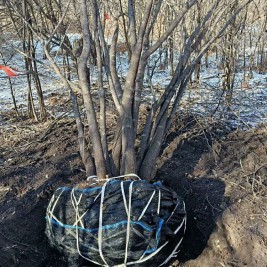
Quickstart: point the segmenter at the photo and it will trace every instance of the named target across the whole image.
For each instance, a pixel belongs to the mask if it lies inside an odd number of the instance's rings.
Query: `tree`
[[[144,75],[149,57],[156,52],[187,16],[194,11],[197,1],[185,1],[181,7],[177,2],[177,10],[175,10],[175,18],[162,36],[156,40],[150,40],[151,31],[157,23],[157,19],[164,1],[147,1],[141,17],[142,21],[137,26],[137,15],[134,1],[128,1],[128,32],[131,51],[130,64],[125,84],[120,83],[116,68],[116,46],[118,38],[118,22],[121,15],[113,11],[112,7],[108,6],[113,19],[114,29],[111,46],[108,51],[103,29],[103,20],[101,15],[99,2],[92,0],[88,8],[84,0],[81,4],[81,21],[84,39],[83,52],[78,62],[80,83],[88,119],[90,123],[90,136],[92,144],[97,176],[102,179],[106,174],[115,175],[129,173],[138,173],[142,178],[151,179],[155,173],[155,162],[159,154],[160,149],[172,120],[176,113],[180,100],[187,85],[190,76],[199,60],[215,40],[222,35],[224,31],[232,22],[243,7],[252,1],[244,2],[237,7],[234,12],[228,13],[230,8],[229,1],[210,1],[210,5],[204,10],[203,18],[182,41],[184,42],[183,49],[180,53],[179,60],[170,83],[160,98],[149,105],[150,110],[147,115],[145,126],[138,131],[140,123],[139,119],[140,107],[142,100],[142,91],[144,87]],[[105,70],[113,100],[118,113],[118,123],[114,139],[112,153],[105,154],[106,140],[105,128],[99,128],[91,99],[90,88],[87,74],[87,63],[90,44],[89,33],[90,29],[87,8],[94,20],[92,27],[95,33],[95,41],[101,43],[97,48],[99,54],[105,54]],[[100,123],[105,124],[105,114],[100,114]],[[209,38],[203,44],[204,36],[209,36]],[[101,67],[99,67],[99,75],[102,76]],[[227,18],[222,24],[221,22],[223,17]],[[104,94],[99,96],[103,100]],[[101,88],[101,80],[98,87]],[[138,140],[140,145],[136,146]],[[201,50],[198,49],[201,43]]]
[[[31,7],[26,0],[22,1],[16,5],[14,3],[4,0],[3,0],[3,4],[7,7],[2,10],[9,15],[4,17],[9,21],[10,21],[14,28],[17,35],[22,43],[22,48],[24,56],[25,68],[27,72],[28,98],[27,100],[28,104],[28,116],[38,121],[38,116],[36,112],[36,108],[33,100],[33,96],[32,83],[33,83],[37,92],[39,106],[40,112],[39,119],[43,120],[47,116],[44,102],[44,98],[38,73],[38,70],[36,62],[36,48],[33,33],[31,30],[33,25],[35,22],[35,17],[32,13]],[[19,10],[20,14],[21,15],[19,19],[13,13],[14,9]],[[12,95],[13,99],[15,97]]]
[[[177,112],[180,102],[191,76],[197,65],[213,43],[222,36],[227,27],[232,24],[242,9],[253,0],[234,1],[230,0],[189,0],[177,1],[149,0],[145,1],[129,0],[126,3],[122,1],[113,1],[81,0],[80,7],[80,17],[83,39],[82,53],[77,60],[79,82],[89,128],[89,132],[87,136],[80,113],[77,99],[71,83],[64,75],[50,53],[49,46],[59,32],[63,25],[68,25],[66,17],[71,7],[79,5],[74,1],[68,1],[67,5],[60,2],[61,12],[57,13],[62,17],[53,24],[53,32],[49,35],[43,33],[43,24],[38,23],[30,28],[38,38],[43,41],[46,55],[56,72],[70,91],[79,135],[80,153],[88,175],[97,175],[98,179],[121,174],[135,173],[144,179],[153,179],[156,170],[155,163],[174,116],[179,116]],[[147,101],[143,95],[144,88],[145,72],[148,62],[152,55],[158,51],[163,44],[175,35],[182,36],[179,41],[179,59],[174,69],[172,78],[162,94],[151,101]],[[119,37],[126,43],[129,50],[129,67],[125,82],[121,80],[118,74],[116,57]],[[93,39],[95,45],[97,58],[98,86],[99,93],[97,99],[92,93],[92,86],[90,80],[90,72],[93,67],[88,63]],[[108,140],[106,115],[108,111],[106,107],[106,97],[110,97],[116,110],[117,123],[113,140]],[[166,5],[171,9],[173,20],[169,21],[165,31],[159,36],[153,33],[164,14],[161,10],[166,10]],[[112,30],[112,36],[107,34],[107,23]],[[62,39],[63,48],[69,49],[64,40]],[[200,19],[195,23],[193,19],[197,14]],[[105,89],[104,80],[108,82],[108,89]],[[58,8],[59,2],[55,1],[56,8]],[[145,116],[145,123],[141,118]],[[119,33],[121,29],[124,35]],[[145,106],[145,112],[141,112]],[[23,13],[18,15],[23,17]],[[235,8],[232,7],[235,2]]]

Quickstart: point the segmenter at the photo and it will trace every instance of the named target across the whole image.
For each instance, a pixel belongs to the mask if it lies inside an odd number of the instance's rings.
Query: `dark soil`
[[[266,205],[267,187],[267,130],[263,127],[259,129],[245,132],[231,131],[224,126],[217,123],[200,120],[190,116],[185,119],[176,121],[164,145],[161,157],[157,164],[158,168],[156,178],[173,188],[184,198],[188,215],[187,231],[177,259],[171,264],[174,266],[200,267],[225,266],[267,266],[267,209]],[[60,186],[67,185],[84,181],[85,176],[78,152],[76,127],[74,121],[70,119],[62,119],[51,123],[34,124],[28,120],[14,122],[0,129],[1,140],[0,153],[0,266],[39,267],[43,266],[60,267],[66,266],[65,260],[58,252],[51,248],[45,235],[45,213],[48,202],[55,189]]]

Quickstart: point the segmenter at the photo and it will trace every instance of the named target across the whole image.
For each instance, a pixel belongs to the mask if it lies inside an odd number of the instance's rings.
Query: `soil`
[[[170,265],[174,266],[195,267],[234,266],[263,267],[267,265],[267,130],[265,126],[245,131],[233,130],[217,122],[192,116],[183,116],[182,120],[178,118],[173,125],[170,133],[164,144],[161,157],[157,163],[156,179],[161,180],[180,194],[185,200],[188,217],[187,230],[180,250],[177,257]],[[84,181],[85,175],[78,151],[76,126],[73,119],[67,118],[41,123],[35,123],[26,119],[10,121],[11,114],[6,114],[1,118],[8,121],[8,126],[0,127],[1,142],[0,151],[0,266],[39,267],[66,267],[65,259],[55,250],[51,248],[45,235],[45,213],[49,199],[57,187]]]

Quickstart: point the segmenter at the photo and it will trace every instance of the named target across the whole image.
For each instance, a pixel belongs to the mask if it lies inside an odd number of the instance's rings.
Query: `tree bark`
[[[90,52],[90,38],[89,27],[88,14],[87,9],[86,0],[82,0],[81,5],[81,22],[83,33],[83,48],[82,53],[78,61],[78,72],[80,84],[81,88],[89,126],[89,132],[92,143],[95,161],[97,177],[100,179],[106,178],[106,174],[105,161],[104,154],[97,122],[96,115],[89,86],[89,82],[87,72],[87,64]]]

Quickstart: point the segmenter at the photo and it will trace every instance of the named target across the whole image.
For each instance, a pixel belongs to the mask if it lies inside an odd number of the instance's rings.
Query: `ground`
[[[170,133],[164,144],[161,157],[157,163],[156,179],[161,180],[180,194],[185,200],[188,217],[187,231],[178,256],[170,265],[174,266],[194,267],[235,266],[262,267],[267,266],[267,154],[267,127],[263,126],[245,131],[234,130],[215,121],[187,115],[182,115],[174,123]],[[21,120],[15,119],[9,114],[3,114],[2,121],[6,120],[8,126],[0,128],[1,141],[0,156],[0,266],[39,267],[43,266],[60,267],[67,266],[64,258],[49,246],[45,234],[45,213],[48,202],[54,190],[59,186],[72,184],[84,180],[85,176],[78,151],[76,126],[73,119],[63,117],[57,120],[50,120],[44,123],[34,123],[26,119]]]

